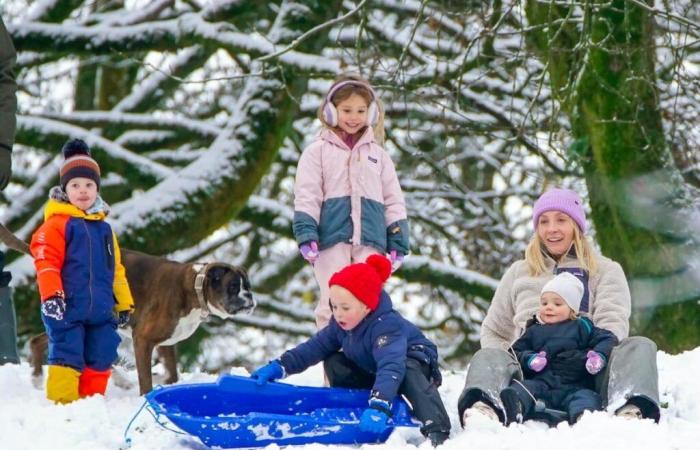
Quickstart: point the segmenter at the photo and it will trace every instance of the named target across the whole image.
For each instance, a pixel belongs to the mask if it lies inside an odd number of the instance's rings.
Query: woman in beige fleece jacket
[[[628,337],[631,307],[630,292],[623,270],[619,264],[595,252],[586,236],[586,220],[581,198],[569,189],[552,189],[543,194],[535,203],[533,210],[533,224],[535,231],[526,251],[525,259],[517,261],[503,275],[482,325],[481,334],[481,349],[472,357],[467,374],[466,384],[458,403],[459,416],[463,426],[466,418],[476,412],[503,421],[504,417],[498,393],[510,384],[513,378],[521,379],[522,375],[518,364],[511,354],[510,346],[524,331],[526,322],[538,311],[541,288],[558,273],[566,271],[576,276],[584,283],[585,290],[579,313],[589,316],[596,326],[610,330],[621,342],[614,350],[606,370],[598,377],[597,384],[604,402],[622,416],[659,418],[658,379],[656,364],[656,345],[649,339],[642,337]],[[554,354],[552,364],[558,363]],[[583,360],[580,369],[585,370]]]

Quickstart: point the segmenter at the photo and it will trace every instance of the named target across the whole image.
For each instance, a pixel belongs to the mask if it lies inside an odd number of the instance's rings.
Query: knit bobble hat
[[[544,286],[541,292],[542,295],[546,292],[552,292],[562,297],[571,309],[577,313],[578,313],[584,292],[584,287],[582,282],[575,276],[568,272],[561,272],[548,282]]]
[[[369,256],[365,263],[360,263],[350,264],[334,274],[329,281],[329,287],[336,285],[340,286],[348,290],[359,300],[372,310],[376,310],[378,304],[383,283],[388,279],[391,273],[391,263],[385,256],[375,254]]]
[[[539,218],[543,213],[550,211],[559,211],[568,215],[579,227],[583,234],[586,230],[586,217],[582,202],[577,193],[568,189],[554,188],[549,190],[540,196],[535,203],[533,209],[533,225],[536,231]]]
[[[61,188],[65,191],[66,186],[71,179],[78,177],[82,177],[90,179],[94,181],[99,189],[100,183],[100,170],[99,166],[95,160],[91,158],[91,153],[87,144],[82,139],[73,139],[66,142],[61,149],[65,160],[60,169],[60,182]]]

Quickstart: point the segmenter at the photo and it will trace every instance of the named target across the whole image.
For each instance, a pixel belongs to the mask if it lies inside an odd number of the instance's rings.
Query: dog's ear
[[[226,267],[216,265],[212,267],[207,271],[206,275],[212,287],[216,288],[220,287],[223,279],[225,275],[228,270]]]

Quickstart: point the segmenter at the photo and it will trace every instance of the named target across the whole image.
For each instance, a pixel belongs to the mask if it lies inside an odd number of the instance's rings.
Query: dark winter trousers
[[[548,384],[541,380],[524,380],[522,381],[515,381],[511,383],[510,387],[516,391],[523,408],[522,412],[524,420],[534,418],[535,401],[533,397],[544,402],[546,407],[551,409],[560,410],[568,413],[569,423],[574,423],[585,410],[594,411],[602,409],[602,401],[600,395],[593,390],[574,386],[564,388],[552,389]]]
[[[436,386],[430,382],[430,367],[415,359],[409,357],[406,361],[406,373],[399,391],[410,403],[414,416],[422,423],[421,432],[425,436],[436,431],[450,433],[450,421]],[[374,385],[375,375],[365,371],[345,356],[341,351],[327,358],[324,362],[324,370],[331,386],[340,387],[369,389]]]
[[[16,319],[14,305],[12,301],[11,290],[8,285],[11,279],[11,273],[4,270],[5,254],[0,250],[0,365],[7,363],[19,364],[19,358],[17,350],[16,335]]]
[[[19,359],[16,341],[16,320],[14,307],[11,294],[11,288],[3,285],[0,289],[0,365],[8,363],[19,364]]]

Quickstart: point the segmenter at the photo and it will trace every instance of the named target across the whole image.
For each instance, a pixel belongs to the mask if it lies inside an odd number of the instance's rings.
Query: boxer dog
[[[251,312],[255,306],[246,272],[241,268],[223,263],[181,263],[122,248],[122,259],[135,305],[135,310],[130,319],[128,328],[120,329],[121,334],[129,334],[133,341],[140,393],[145,394],[152,389],[151,361],[153,350],[156,346],[168,374],[165,383],[172,383],[178,380],[174,345],[192,335],[201,322],[208,320],[211,314],[226,319],[242,312]],[[33,376],[41,378],[44,357],[49,338],[43,333],[30,340],[31,363],[33,367]],[[8,247],[29,254],[29,246],[0,224],[0,238]]]

